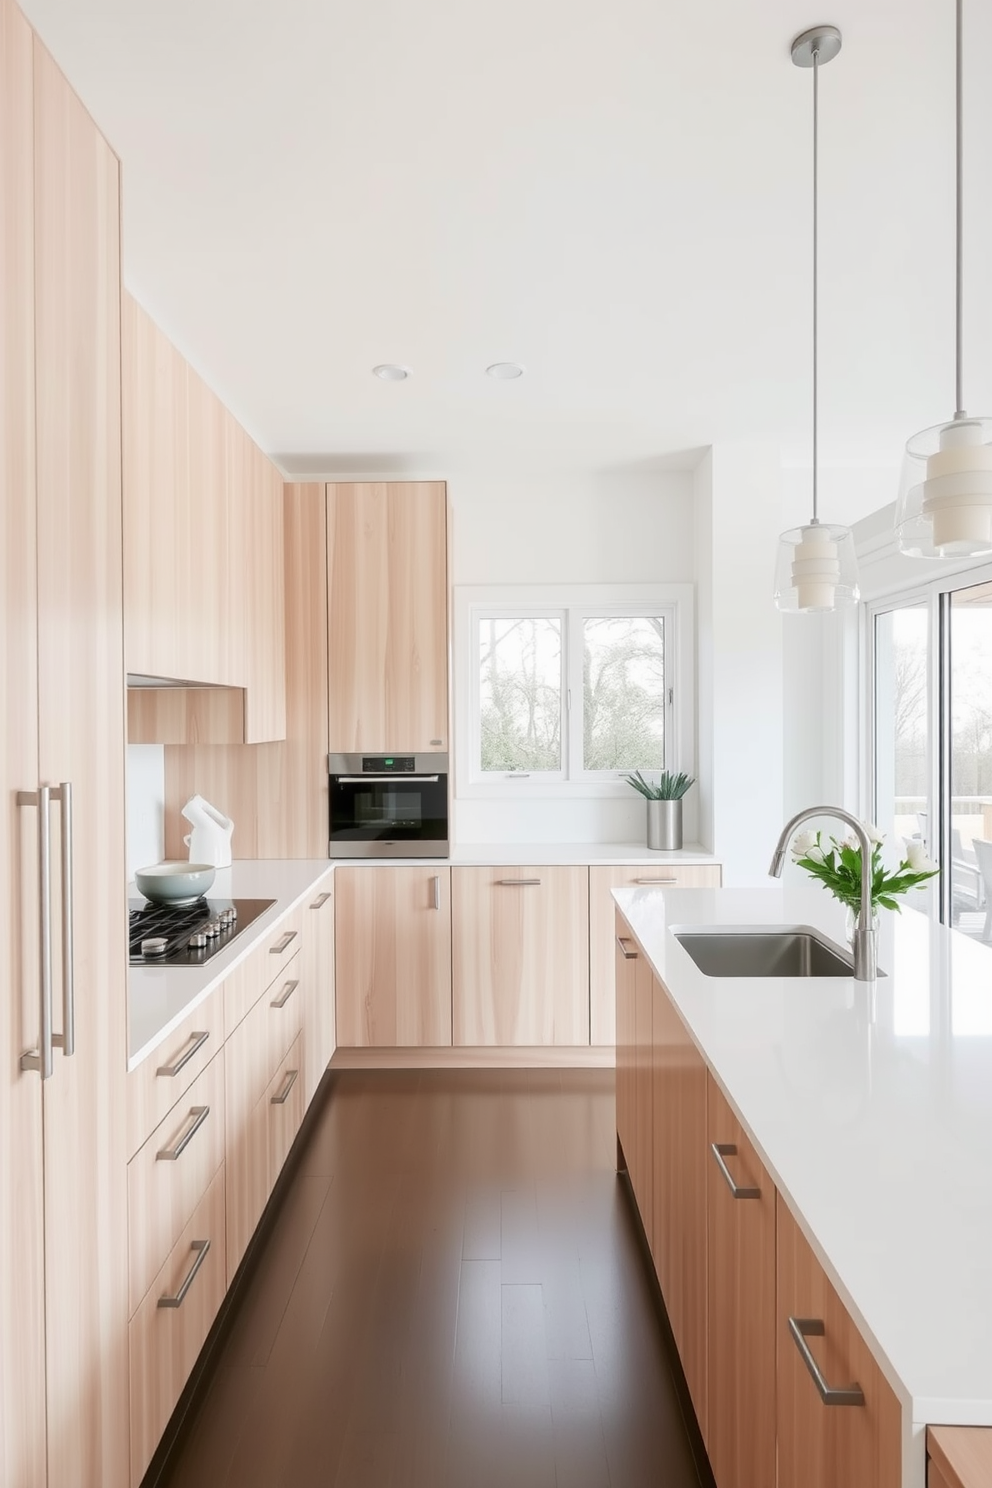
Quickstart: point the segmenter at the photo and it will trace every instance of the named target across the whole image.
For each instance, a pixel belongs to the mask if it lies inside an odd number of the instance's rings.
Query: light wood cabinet
[[[587,1045],[589,1041],[588,868],[543,866],[518,867],[456,867],[452,869],[452,993],[453,1041],[456,1046],[506,1046]]]
[[[258,447],[249,442],[246,487],[234,520],[243,522],[247,552],[242,593],[246,657],[245,742],[251,744],[286,738],[285,634],[282,479]]]
[[[448,748],[446,490],[443,482],[340,483],[327,486],[328,656],[330,678],[328,748],[340,752],[426,752]]]
[[[634,970],[634,1051],[633,1068],[634,1162],[630,1175],[648,1243],[654,1254],[654,1068],[653,1023],[656,986],[649,963],[639,954]]]
[[[0,0],[0,187],[3,195],[0,498],[3,738],[0,748],[2,923],[5,1005],[0,1082],[0,1476],[5,1484],[116,1488],[127,1482],[127,1235],[124,1082],[125,1041],[124,764],[120,492],[119,164],[56,66],[9,0]],[[40,785],[56,788],[70,783],[75,853],[58,832],[71,815],[65,792],[52,808],[51,862],[44,882],[51,891],[54,1055],[51,1078],[19,1065],[22,1054],[39,1047]],[[72,1009],[63,961],[64,921],[74,929]],[[76,865],[74,907],[60,893],[62,874]],[[19,804],[18,791],[33,794],[35,802]]]
[[[656,866],[648,863],[624,866],[590,866],[589,873],[590,1015],[590,1043],[594,1046],[607,1046],[613,1043],[615,1024],[615,904],[611,890],[623,887],[720,887],[721,869],[719,864],[687,864],[665,862]]]
[[[634,1087],[636,1016],[635,1003],[635,985],[636,965],[642,954],[625,921],[619,913],[615,912],[614,952],[615,956],[615,1016],[616,1020],[615,1043],[615,1088],[617,1133],[629,1177],[631,1173],[630,1155],[636,1144],[635,1102]]]
[[[707,1172],[707,1452],[718,1488],[766,1488],[775,1482],[776,1462],[775,1285],[776,1233],[776,1189],[713,1077],[709,1074],[707,1098],[709,1161]]]
[[[992,1427],[964,1427],[930,1426],[927,1431],[927,1488],[986,1488],[992,1481]]]
[[[303,1095],[304,1106],[309,1107],[335,1050],[335,912],[333,872],[328,872],[308,899],[303,934],[301,974],[304,988],[304,1064]]]
[[[663,984],[655,977],[653,1011],[653,1223],[650,1227],[655,1265],[693,1405],[705,1439],[707,1430],[707,1216],[706,1211],[707,1161],[707,1070]]]
[[[898,1401],[780,1194],[777,1200],[777,1305],[776,1309],[778,1488],[846,1488],[853,1484],[871,1484],[873,1488],[898,1488],[902,1481],[901,1456],[901,1413]],[[825,1386],[834,1389],[856,1387],[862,1398],[860,1403],[827,1404],[802,1355],[789,1320],[812,1320],[817,1330],[803,1329],[805,1346]]]
[[[335,978],[338,1046],[346,1047],[450,1046],[452,1041],[452,871],[444,866],[338,866],[335,871]]]

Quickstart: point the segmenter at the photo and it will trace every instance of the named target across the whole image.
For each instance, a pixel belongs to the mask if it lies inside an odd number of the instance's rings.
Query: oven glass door
[[[359,842],[444,841],[447,837],[447,776],[443,774],[434,778],[402,776],[330,777],[330,843]]]

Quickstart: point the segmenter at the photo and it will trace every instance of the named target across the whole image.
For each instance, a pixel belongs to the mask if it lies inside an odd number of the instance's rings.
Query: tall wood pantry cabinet
[[[0,0],[0,195],[5,204],[0,249],[0,692],[4,722],[0,734],[0,939],[3,995],[0,1052],[0,1482],[9,1488],[122,1488],[128,1475],[126,1171],[124,1103],[125,999],[124,706],[120,454],[119,163],[12,1]]]

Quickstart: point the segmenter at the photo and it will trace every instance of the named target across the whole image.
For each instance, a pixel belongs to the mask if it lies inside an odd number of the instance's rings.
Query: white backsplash
[[[131,745],[127,746],[126,775],[127,862],[128,881],[132,880],[135,869],[163,860],[165,851],[164,804],[165,798],[165,770],[164,745]]]

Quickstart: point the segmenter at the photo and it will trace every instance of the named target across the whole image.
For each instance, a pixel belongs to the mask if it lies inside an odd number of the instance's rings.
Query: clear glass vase
[[[849,945],[853,946],[857,915],[857,911],[850,906],[846,906],[845,919],[845,926],[846,938]],[[871,928],[877,932],[879,928],[879,913],[877,908],[872,910],[871,921]]]

